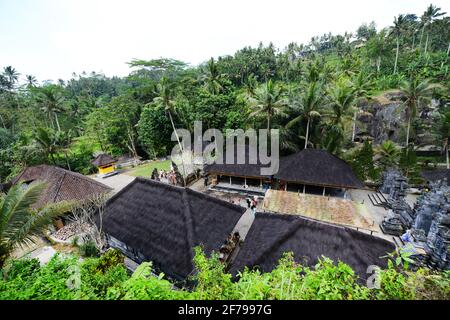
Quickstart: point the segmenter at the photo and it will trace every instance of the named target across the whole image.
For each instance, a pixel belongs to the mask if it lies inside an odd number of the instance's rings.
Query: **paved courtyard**
[[[93,179],[104,184],[109,187],[113,189],[114,194],[120,191],[121,190],[135,179],[136,177],[131,176],[124,173],[120,173],[115,175],[105,178],[95,176],[91,176]]]

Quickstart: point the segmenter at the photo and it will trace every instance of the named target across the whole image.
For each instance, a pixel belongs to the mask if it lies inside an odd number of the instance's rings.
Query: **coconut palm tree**
[[[284,96],[283,90],[278,86],[270,80],[262,86],[256,89],[254,96],[250,97],[249,100],[250,107],[252,108],[251,116],[260,116],[264,115],[267,120],[267,129],[269,133],[271,125],[271,120],[273,116],[278,115],[284,115],[284,110],[287,105],[287,101]]]
[[[307,121],[306,127],[305,142],[304,148],[306,149],[308,147],[311,122],[313,121],[313,119],[321,116],[320,109],[321,103],[323,99],[321,86],[316,82],[310,82],[307,87],[305,91],[301,94],[297,102],[292,105],[293,110],[299,114],[287,123],[286,128],[291,128],[295,124],[304,119]]]
[[[55,123],[58,131],[61,131],[58,115],[66,110],[63,105],[64,101],[64,98],[58,86],[49,85],[38,89],[36,92],[36,101],[40,107],[40,108],[47,116],[53,128],[55,129]],[[54,123],[53,118],[55,121]]]
[[[407,128],[405,148],[408,148],[409,144],[411,125],[417,114],[417,109],[420,103],[427,100],[431,99],[432,89],[435,87],[426,80],[420,81],[417,77],[413,77],[408,81],[404,81],[401,86],[400,90],[401,94],[403,94],[405,98],[404,104],[406,108],[407,124]]]
[[[27,86],[28,88],[35,87],[37,83],[37,79],[32,75],[26,75]]]
[[[217,64],[215,62],[214,58],[212,58],[207,62],[206,72],[202,77],[203,82],[204,80],[205,85],[209,92],[213,94],[217,94],[221,92],[223,88],[221,81],[224,76],[224,75],[219,72]]]
[[[433,21],[442,16],[446,14],[445,12],[441,12],[441,8],[438,7],[431,4],[429,6],[423,14],[421,18],[422,29],[420,41],[420,45],[422,42],[422,40],[425,29],[427,30],[426,34],[426,38],[424,50],[424,53],[428,52],[427,51],[429,39],[429,27]]]
[[[386,40],[386,30],[382,29],[379,33],[372,37],[367,41],[366,46],[367,53],[370,59],[374,60],[377,68],[377,73],[381,72],[381,66],[382,58],[388,54],[388,48]]]
[[[343,138],[344,130],[344,120],[348,118],[351,112],[355,102],[355,94],[351,82],[344,78],[340,78],[328,89],[327,95],[327,99],[329,102],[326,107],[332,111],[327,114],[327,116],[331,121],[328,126],[328,132],[325,141],[326,141],[327,149],[331,152],[336,150]]]
[[[352,142],[354,142],[356,133],[356,124],[357,116],[360,111],[359,106],[362,100],[370,98],[370,94],[369,92],[372,86],[373,82],[371,79],[371,74],[367,75],[363,72],[359,72],[358,74],[352,81],[353,90],[355,98],[355,104],[356,106],[353,119],[352,132]]]
[[[47,160],[49,155],[53,164],[56,165],[56,161],[55,156],[59,148],[57,141],[55,132],[53,130],[41,127],[38,127],[34,134],[34,140],[43,152]]]
[[[25,188],[19,184],[12,187],[9,191],[7,195],[0,196],[0,269],[3,267],[6,260],[16,247],[33,242],[35,236],[39,236],[53,220],[69,210],[69,204],[63,204],[48,206],[37,210],[32,208],[41,195],[45,188],[45,184],[32,184]]]
[[[406,27],[407,21],[404,15],[400,14],[398,17],[394,17],[394,24],[391,28],[390,36],[391,35],[392,35],[396,37],[396,53],[394,67],[394,72],[392,73],[396,74],[397,72],[397,68],[399,52],[400,38],[400,37],[402,33],[405,29]]]
[[[8,82],[8,87],[9,89],[13,89],[14,88],[14,84],[18,81],[18,77],[20,76],[20,73],[17,72],[16,69],[11,66],[8,66],[4,68],[4,72],[3,73],[6,78]]]
[[[172,89],[167,79],[164,75],[156,86],[157,92],[157,96],[153,99],[153,103],[162,108],[163,108],[168,115],[173,129],[180,149],[181,154],[181,158],[183,170],[183,180],[186,174],[185,167],[183,157],[183,152],[184,150],[177,132],[173,118],[173,114],[176,114],[176,106],[172,98],[173,94]]]

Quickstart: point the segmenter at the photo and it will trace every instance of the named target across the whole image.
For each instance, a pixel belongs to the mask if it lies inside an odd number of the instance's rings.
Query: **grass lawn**
[[[150,178],[151,174],[155,167],[159,170],[166,170],[166,171],[170,170],[171,162],[171,160],[165,160],[163,161],[152,161],[152,162],[141,165],[138,166],[126,172],[126,174],[128,174],[132,176],[141,177],[145,177]]]

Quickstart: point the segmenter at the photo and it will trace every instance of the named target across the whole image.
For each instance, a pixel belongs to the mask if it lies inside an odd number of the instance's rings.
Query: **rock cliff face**
[[[361,141],[367,138],[372,139],[376,145],[386,140],[391,140],[403,146],[406,133],[406,126],[407,120],[404,103],[404,98],[399,91],[388,91],[376,97],[369,101],[363,101],[360,105],[361,111],[357,118],[356,139]],[[418,114],[416,119],[417,129],[415,134],[411,133],[411,140],[417,145],[426,148],[435,143],[435,138],[432,133],[431,129],[435,120],[433,113],[437,108],[439,104],[436,100],[430,104],[418,107]]]

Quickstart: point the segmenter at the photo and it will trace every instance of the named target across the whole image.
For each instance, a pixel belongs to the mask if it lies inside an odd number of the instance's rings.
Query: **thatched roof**
[[[35,181],[45,182],[47,185],[46,189],[41,197],[34,206],[38,208],[48,204],[64,201],[79,201],[91,199],[94,196],[110,192],[112,189],[103,184],[81,174],[69,171],[58,167],[47,165],[39,165],[32,167],[28,167],[12,180],[12,184],[16,184],[20,182],[24,182],[29,183]]]
[[[269,272],[274,268],[284,252],[293,252],[295,260],[309,266],[314,266],[319,258],[323,255],[337,262],[339,260],[351,266],[361,279],[367,278],[366,270],[369,265],[376,265],[384,268],[387,263],[386,259],[379,257],[386,256],[386,252],[392,252],[396,248],[393,244],[383,239],[350,229],[308,219],[303,217],[290,215],[262,213],[258,213],[246,237],[245,241],[232,265],[230,272],[235,275],[246,266],[251,268],[258,267],[265,272]]]
[[[298,183],[328,187],[343,188],[364,188],[364,184],[358,180],[351,167],[343,160],[335,156],[324,150],[314,149],[304,149],[304,150],[280,159],[280,167],[278,173],[273,176],[276,178],[282,180]]]
[[[449,185],[450,187],[450,169],[437,169],[435,170],[426,170],[421,172],[421,175],[426,181],[433,182],[441,181],[445,179],[447,180],[447,185]]]
[[[223,157],[223,164],[213,163],[214,164],[205,165],[204,172],[210,174],[219,174],[235,176],[246,177],[252,177],[256,178],[263,177],[261,174],[261,168],[265,167],[269,167],[269,165],[263,165],[259,158],[257,149],[255,149],[247,144],[246,146],[242,146],[243,150],[245,150],[245,159],[244,164],[238,164],[238,154],[242,154],[242,152],[239,152],[238,145],[235,145],[234,160],[233,158],[234,164],[226,164],[226,151],[224,152]],[[256,158],[252,158],[254,154],[256,154]]]
[[[91,162],[92,164],[98,167],[100,166],[104,166],[115,163],[117,161],[114,158],[106,154],[100,154]]]
[[[187,188],[178,187],[142,178],[137,178],[107,202],[103,220],[103,228],[105,232],[145,256],[145,260],[152,261],[155,268],[173,278],[181,280],[185,278],[193,272],[193,247],[202,245],[206,253],[210,254],[213,250],[218,251],[244,212],[244,208]]]

